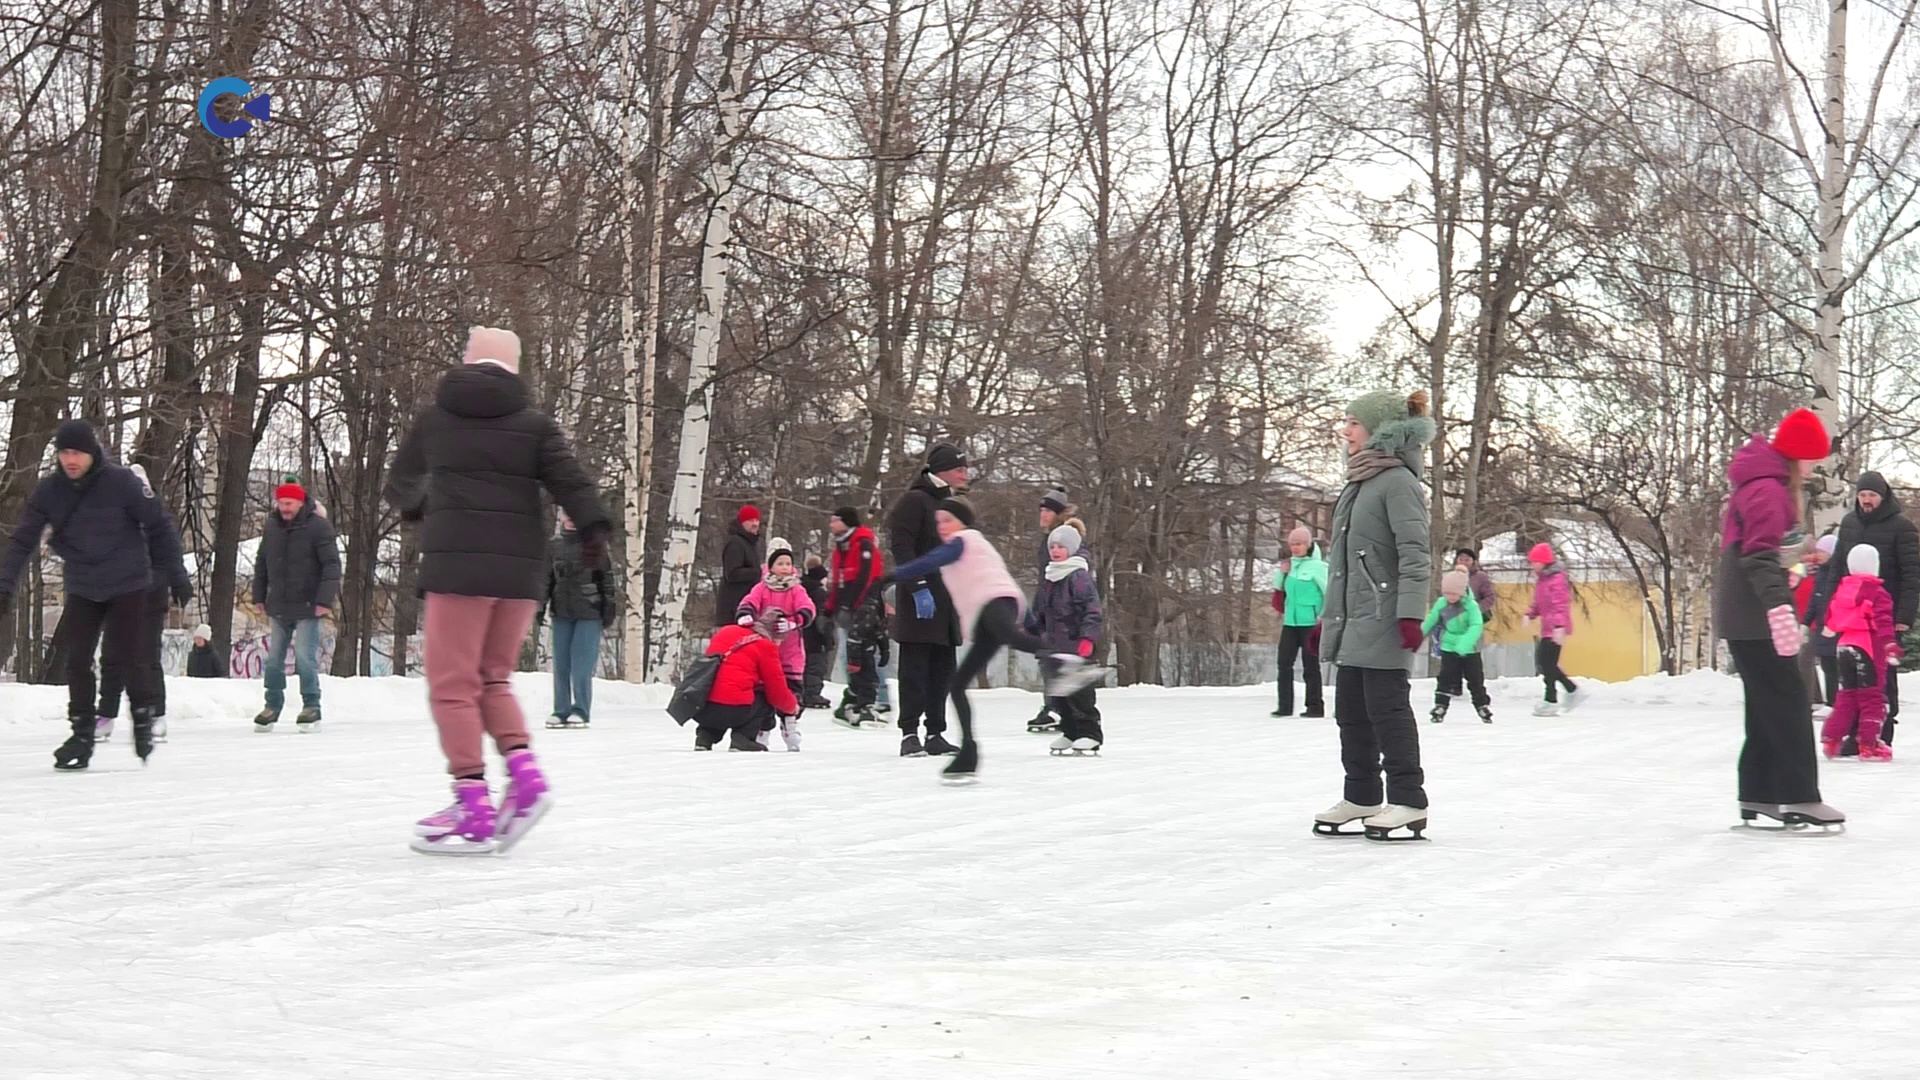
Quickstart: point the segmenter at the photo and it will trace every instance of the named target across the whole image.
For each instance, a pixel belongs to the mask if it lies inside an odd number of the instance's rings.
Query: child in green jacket
[[[1422,624],[1422,634],[1430,634],[1437,625],[1440,629],[1441,669],[1430,719],[1434,723],[1442,722],[1453,698],[1461,696],[1463,679],[1471,693],[1476,712],[1485,723],[1492,723],[1490,700],[1485,685],[1484,666],[1478,648],[1484,627],[1484,618],[1477,601],[1468,596],[1469,578],[1465,572],[1455,570],[1442,575],[1441,597],[1437,599]]]
[[[1275,609],[1281,614],[1283,624],[1278,647],[1278,702],[1273,717],[1293,715],[1295,660],[1299,660],[1305,685],[1304,718],[1324,717],[1324,700],[1315,626],[1319,623],[1329,577],[1327,564],[1308,529],[1295,528],[1288,536],[1288,559],[1274,578]]]

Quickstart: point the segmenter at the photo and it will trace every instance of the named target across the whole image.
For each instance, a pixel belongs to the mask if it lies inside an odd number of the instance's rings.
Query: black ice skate
[[[941,783],[948,786],[963,786],[975,783],[978,760],[977,743],[967,743],[962,746],[943,770],[941,776]]]
[[[55,769],[59,771],[81,771],[88,768],[95,744],[94,734],[95,718],[91,716],[71,718],[70,722],[72,734],[54,753]]]
[[[320,709],[316,707],[306,707],[301,710],[296,719],[297,732],[305,733],[317,731],[322,719]]]
[[[272,731],[279,717],[279,709],[267,708],[258,713],[253,720],[256,733],[267,733]]]
[[[1392,842],[1425,840],[1424,833],[1427,823],[1427,809],[1390,804],[1380,812],[1365,819],[1363,823],[1365,838],[1371,841]]]
[[[1489,705],[1476,706],[1476,713],[1485,724],[1491,724],[1493,721],[1492,711]]]
[[[1346,829],[1341,827],[1368,818],[1386,808],[1382,805],[1360,805],[1344,799],[1332,807],[1315,816],[1313,830],[1316,835],[1357,837],[1364,834],[1361,829]]]
[[[924,742],[924,753],[928,756],[947,756],[956,754],[960,749],[949,742],[940,734],[930,734]]]
[[[1027,729],[1029,733],[1042,734],[1057,732],[1060,728],[1060,721],[1044,706],[1037,715],[1028,722]]]
[[[1441,699],[1435,703],[1430,713],[1430,722],[1438,724],[1443,722],[1450,706],[1450,699]]]
[[[927,755],[917,735],[907,733],[902,740],[900,750],[900,756],[904,758],[913,757],[923,757]]]
[[[154,748],[154,718],[151,709],[133,709],[132,733],[135,753],[144,765],[148,760]]]
[[[1739,804],[1739,814],[1743,823],[1731,827],[1732,831],[1810,835],[1837,835],[1844,832],[1845,815],[1822,803],[1781,805],[1742,800]]]

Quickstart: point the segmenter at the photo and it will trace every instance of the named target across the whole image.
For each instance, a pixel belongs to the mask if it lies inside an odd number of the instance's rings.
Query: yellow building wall
[[[1660,670],[1658,643],[1637,586],[1624,582],[1593,581],[1574,584],[1573,629],[1562,654],[1562,667],[1570,677],[1613,682],[1655,673]],[[1498,583],[1496,589],[1498,600],[1494,622],[1487,639],[1497,644],[1531,643],[1535,638],[1533,622],[1524,618],[1534,593],[1534,585]]]

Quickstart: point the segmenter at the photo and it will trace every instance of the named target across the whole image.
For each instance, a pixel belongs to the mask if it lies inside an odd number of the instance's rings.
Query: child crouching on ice
[[[1440,629],[1441,668],[1430,720],[1435,723],[1443,722],[1452,699],[1462,695],[1463,678],[1470,691],[1476,712],[1484,722],[1491,723],[1490,699],[1485,686],[1484,665],[1478,649],[1484,626],[1484,618],[1477,600],[1468,596],[1469,574],[1454,569],[1441,576],[1441,598],[1436,600],[1422,625],[1422,634],[1431,634],[1437,625]]]
[[[724,656],[705,704],[696,715],[695,751],[711,751],[721,738],[731,732],[730,751],[767,752],[764,738],[775,718],[796,715],[801,707],[790,687],[779,657],[783,639],[791,636],[779,628],[788,619],[777,610],[769,608],[747,624],[722,627],[714,633],[705,654]]]
[[[1103,610],[1086,559],[1080,555],[1082,539],[1077,528],[1063,523],[1048,534],[1049,561],[1024,622],[1024,630],[1038,637],[1047,651],[1073,653],[1089,661],[1103,629]],[[1048,708],[1060,718],[1060,733],[1049,746],[1054,754],[1097,752],[1105,741],[1091,683],[1070,696],[1046,698]]]
[[[736,613],[737,625],[750,625],[762,614],[775,611],[780,617],[780,660],[791,695],[798,700],[803,697],[806,655],[802,632],[816,618],[816,607],[799,579],[791,545],[783,539],[775,538],[769,542],[767,568],[762,579],[739,604]],[[788,752],[799,752],[801,743],[797,710],[781,714],[780,727]]]
[[[918,559],[898,567],[882,581],[919,580],[937,572],[952,601],[970,648],[950,678],[949,689],[962,734],[962,745],[942,774],[947,783],[970,783],[977,769],[978,750],[966,688],[1004,646],[1032,654],[1039,658],[1049,697],[1069,697],[1105,676],[1105,669],[1093,666],[1074,653],[1047,654],[1043,643],[1020,628],[1024,594],[1010,574],[1001,555],[975,527],[976,515],[964,497],[954,496],[942,501],[935,513],[936,528],[944,544]]]
[[[1892,749],[1880,739],[1887,712],[1885,672],[1902,654],[1895,635],[1892,599],[1879,579],[1879,553],[1872,545],[1861,543],[1849,550],[1846,575],[1837,586],[1826,611],[1824,635],[1838,639],[1837,659],[1840,691],[1822,729],[1822,747],[1827,759],[1838,757],[1842,738],[1853,733],[1857,721],[1858,758],[1863,762],[1892,760]]]

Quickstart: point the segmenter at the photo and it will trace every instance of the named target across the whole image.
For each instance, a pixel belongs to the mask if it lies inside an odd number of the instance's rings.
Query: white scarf
[[[1089,570],[1088,564],[1085,559],[1078,555],[1074,555],[1065,560],[1050,562],[1045,569],[1045,576],[1049,581],[1058,582],[1064,580],[1077,570]]]
[[[777,592],[786,591],[792,588],[798,583],[799,579],[797,575],[779,575],[769,571],[764,580],[769,589]]]

